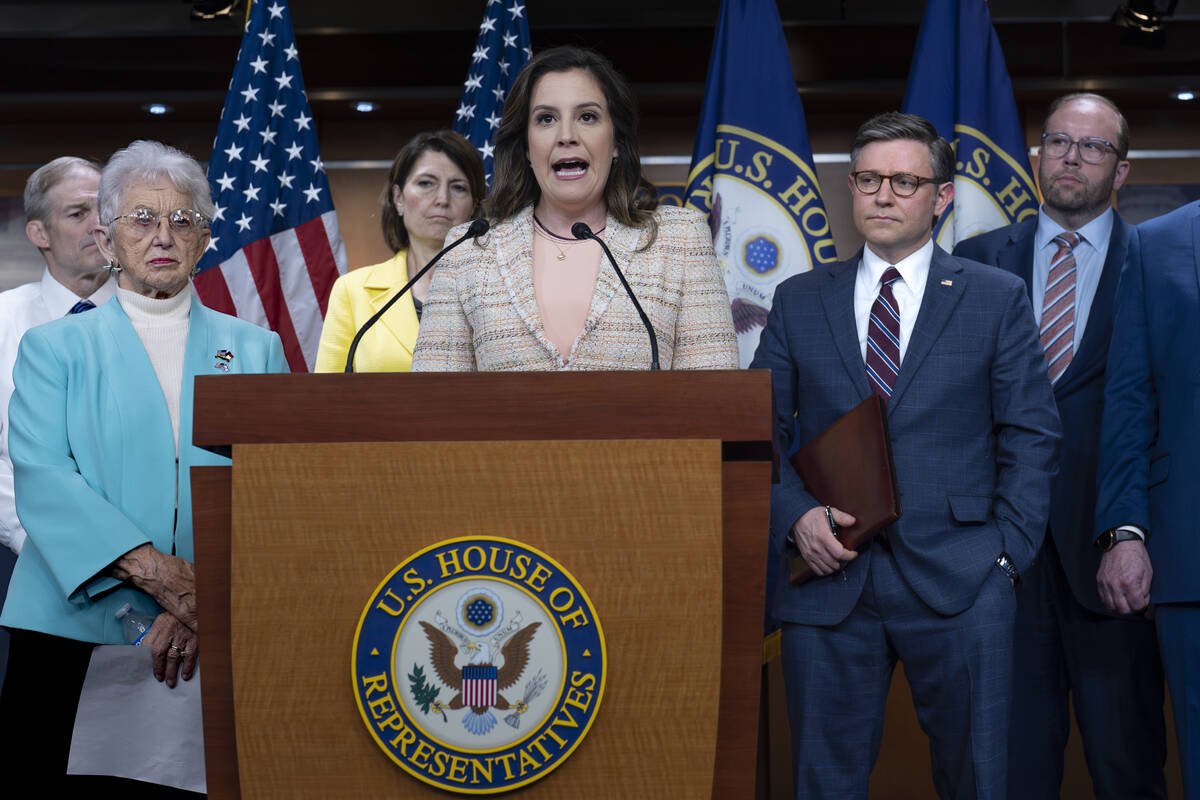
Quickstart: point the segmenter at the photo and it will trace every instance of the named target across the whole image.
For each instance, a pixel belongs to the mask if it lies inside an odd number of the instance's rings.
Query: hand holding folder
[[[873,395],[838,420],[793,455],[790,460],[809,493],[821,504],[845,511],[856,518],[854,523],[835,532],[845,548],[856,549],[868,543],[876,533],[900,518],[901,512],[887,427],[886,405],[880,397]],[[801,557],[793,557],[790,567],[790,582],[796,586],[814,576],[811,566]]]

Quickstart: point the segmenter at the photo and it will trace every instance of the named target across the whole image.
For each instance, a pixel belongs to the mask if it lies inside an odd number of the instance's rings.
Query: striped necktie
[[[85,299],[79,301],[68,311],[68,315],[77,314],[96,308],[95,304],[89,300]]]
[[[1043,302],[1043,309],[1039,339],[1044,350],[1051,382],[1056,382],[1067,368],[1073,356],[1074,322],[1075,316],[1076,260],[1073,251],[1080,241],[1079,233],[1067,232],[1053,238],[1058,248],[1051,262]]]
[[[900,362],[900,316],[891,284],[902,277],[895,267],[890,267],[884,272],[879,294],[871,309],[868,326],[868,336],[866,356],[866,371],[872,391],[886,401],[890,398],[898,373]]]

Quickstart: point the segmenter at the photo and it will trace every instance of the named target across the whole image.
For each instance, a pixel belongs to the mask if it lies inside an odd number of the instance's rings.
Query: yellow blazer
[[[401,250],[391,259],[382,263],[353,270],[337,279],[331,291],[321,335],[314,372],[343,372],[351,342],[360,327],[384,305],[407,281],[406,250]],[[420,323],[410,294],[399,301],[365,334],[356,351],[354,367],[357,372],[409,372]]]

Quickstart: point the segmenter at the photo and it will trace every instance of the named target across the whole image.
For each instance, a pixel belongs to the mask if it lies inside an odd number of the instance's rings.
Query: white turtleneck
[[[192,291],[190,282],[175,296],[165,299],[154,299],[120,287],[117,292],[117,299],[130,320],[150,360],[164,396],[172,425],[177,455],[179,450],[180,398],[191,305]]]

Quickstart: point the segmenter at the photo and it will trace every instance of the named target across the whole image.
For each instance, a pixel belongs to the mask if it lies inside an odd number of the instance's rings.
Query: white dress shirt
[[[870,312],[880,292],[884,272],[891,266],[895,266],[901,275],[901,279],[893,283],[892,287],[900,318],[899,352],[902,363],[919,312],[933,254],[934,243],[931,238],[925,245],[896,264],[891,264],[874,253],[868,244],[865,248],[857,270],[854,301],[854,310],[861,353],[865,364]]]
[[[1073,342],[1074,352],[1078,351],[1107,256],[1115,212],[1109,209],[1077,230],[1081,240],[1074,249],[1076,264],[1076,279]],[[1064,228],[1046,215],[1043,210],[1039,212],[1037,229],[1035,233],[1033,271],[1031,282],[1031,298],[1036,321],[1040,328],[1043,311],[1044,296],[1051,262],[1059,246],[1053,242],[1054,237],[1065,232]]]
[[[13,389],[12,372],[21,338],[27,329],[66,315],[81,299],[51,276],[47,269],[39,282],[28,283],[0,293],[0,543],[19,553],[26,535],[17,517],[14,497],[12,464],[8,449],[8,408]],[[89,299],[98,306],[114,296],[116,289],[116,280],[109,279]]]

